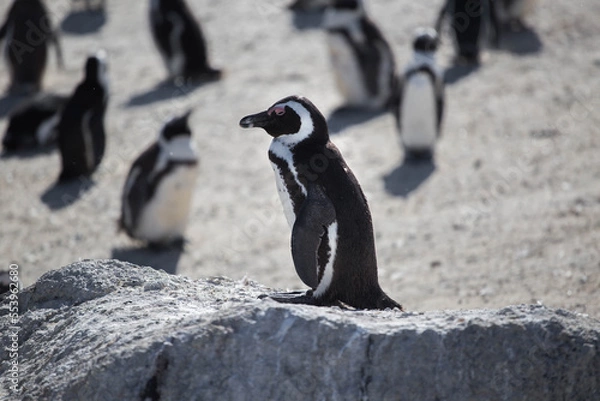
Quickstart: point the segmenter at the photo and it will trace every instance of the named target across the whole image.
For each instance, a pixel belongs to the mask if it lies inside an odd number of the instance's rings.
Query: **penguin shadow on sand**
[[[170,274],[176,274],[178,262],[181,256],[184,251],[183,246],[179,247],[172,247],[160,248],[148,246],[141,246],[137,247],[114,248],[110,258],[132,263],[141,266],[149,266],[157,270],[163,270]]]
[[[524,56],[541,52],[543,47],[543,43],[535,30],[525,25],[519,25],[518,27],[514,27],[507,23],[502,29],[502,34],[500,40],[499,50],[509,52],[520,56]]]
[[[48,206],[52,210],[59,210],[69,206],[76,202],[96,184],[91,178],[81,177],[79,179],[63,182],[57,182],[51,185],[41,196],[42,202]]]
[[[455,63],[444,70],[444,82],[450,85],[455,83],[463,79],[480,69],[480,64],[465,64]]]
[[[125,103],[125,107],[131,107],[142,106],[161,101],[170,99],[174,99],[185,96],[203,86],[216,81],[217,80],[188,80],[187,82],[183,83],[178,80],[167,79],[159,83],[152,88],[144,92],[134,95]]]
[[[420,186],[424,182],[429,178],[436,168],[433,158],[415,158],[405,157],[401,165],[397,167],[384,177],[385,188],[388,193],[395,196],[406,197]]]
[[[65,17],[61,24],[61,30],[66,33],[77,35],[82,35],[91,34],[97,32],[106,24],[107,20],[105,11],[103,9],[93,10],[88,10],[85,9],[81,10],[74,10]]]
[[[334,110],[328,117],[327,122],[329,128],[330,134],[336,134],[351,126],[359,125],[381,116],[388,112],[388,110],[372,110],[353,107],[341,106]]]

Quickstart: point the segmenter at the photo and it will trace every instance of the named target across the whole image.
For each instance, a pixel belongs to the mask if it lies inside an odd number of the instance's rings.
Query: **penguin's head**
[[[193,110],[190,109],[182,115],[174,117],[167,121],[164,125],[162,129],[160,134],[160,138],[166,142],[169,142],[177,138],[181,138],[182,137],[187,138],[191,138],[191,130],[189,126],[188,120]]]
[[[294,145],[308,139],[319,142],[327,142],[329,138],[327,124],[325,118],[322,114],[311,101],[303,97],[297,96],[289,96],[277,102],[265,111],[242,118],[239,123],[241,127],[246,128],[258,127],[263,129],[271,136],[289,145]]]
[[[324,18],[324,26],[328,29],[337,29],[346,27],[354,23],[366,15],[365,9],[362,0],[333,0],[327,8]]]
[[[108,91],[108,79],[107,70],[106,53],[104,50],[100,50],[87,58],[85,69],[86,71],[86,80],[92,82],[101,84],[105,91]]]
[[[178,161],[189,161],[197,159],[196,149],[191,138],[192,133],[188,123],[188,119],[193,110],[190,109],[181,116],[173,117],[165,123],[160,133],[158,141],[160,147],[168,159]]]
[[[419,52],[436,52],[439,42],[438,34],[436,30],[432,28],[425,28],[421,27],[416,30],[414,36],[413,43],[413,47],[414,51]]]

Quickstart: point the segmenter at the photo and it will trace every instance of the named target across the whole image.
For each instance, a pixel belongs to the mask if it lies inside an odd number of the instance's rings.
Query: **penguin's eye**
[[[268,111],[268,115],[270,115],[274,112],[277,116],[281,116],[285,114],[285,107],[277,106],[275,106]]]

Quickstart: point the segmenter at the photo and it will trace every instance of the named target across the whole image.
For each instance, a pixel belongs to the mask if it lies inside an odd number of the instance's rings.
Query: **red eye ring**
[[[268,115],[270,115],[274,112],[277,116],[281,116],[285,114],[285,107],[279,106],[275,106],[268,110]]]

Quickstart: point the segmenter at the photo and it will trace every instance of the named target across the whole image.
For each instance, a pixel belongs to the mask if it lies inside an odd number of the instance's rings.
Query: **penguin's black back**
[[[75,91],[65,106],[58,127],[58,142],[62,158],[62,170],[59,180],[61,181],[75,178],[82,175],[90,175],[97,167],[103,158],[105,146],[104,118],[107,95],[103,86],[98,80],[96,71],[98,60],[91,56],[86,63],[86,77],[77,87]],[[88,126],[91,132],[93,151],[93,163],[89,166],[86,156],[83,127],[85,120],[89,121]]]
[[[0,30],[0,39],[6,38],[7,57],[14,87],[20,84],[33,85],[35,91],[40,89],[42,77],[46,66],[48,49],[48,41],[54,34],[50,19],[46,9],[41,0],[15,0],[8,13],[8,17]]]
[[[333,278],[330,286],[321,302],[334,304],[337,300],[358,308],[381,309],[388,307],[401,307],[383,293],[378,283],[376,254],[371,215],[366,198],[356,178],[333,143],[329,141],[325,144],[301,143],[294,148],[294,163],[302,167],[300,171],[307,171],[298,177],[307,189],[312,185],[318,185],[330,200],[336,212],[337,232],[337,247]],[[390,300],[389,304],[381,300]]]

